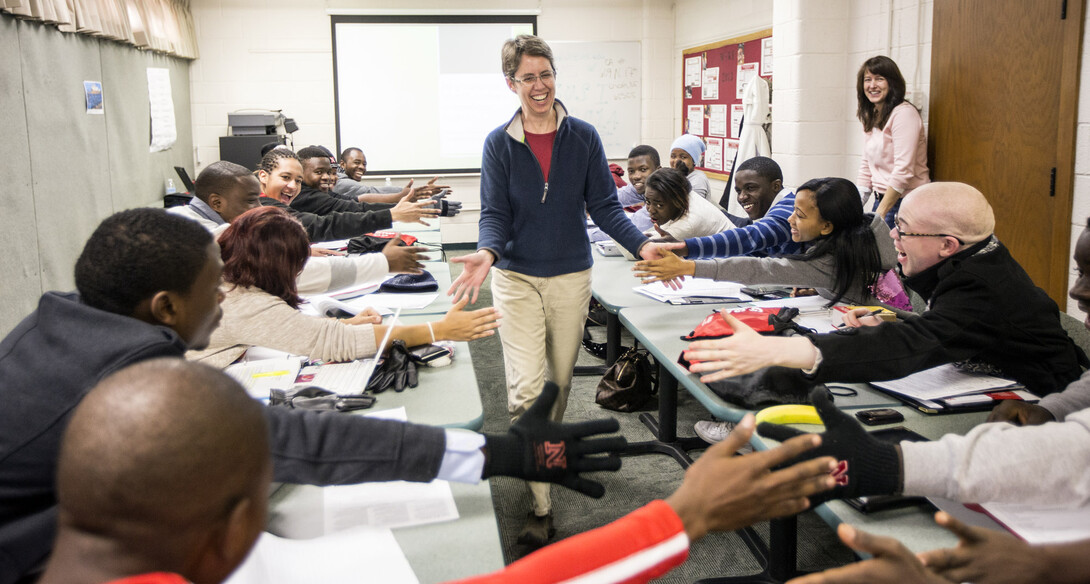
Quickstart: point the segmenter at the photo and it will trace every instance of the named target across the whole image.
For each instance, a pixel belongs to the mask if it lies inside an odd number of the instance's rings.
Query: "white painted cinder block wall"
[[[294,135],[295,147],[317,144],[335,147],[331,31],[328,9],[395,9],[416,12],[462,10],[493,11],[539,9],[537,33],[547,40],[610,41],[640,41],[643,56],[641,140],[662,150],[668,147],[672,138],[671,66],[674,52],[672,3],[652,0],[468,0],[456,3],[436,0],[193,0],[191,7],[195,19],[201,56],[191,67],[192,100],[196,165],[198,171],[219,157],[218,138],[227,133],[227,113],[241,109],[281,109],[301,127]],[[479,176],[460,176],[444,180],[454,188],[453,197],[464,201],[463,214],[443,222],[444,241],[477,241],[476,223],[479,209]],[[562,76],[557,95],[564,99]],[[376,80],[376,88],[382,91],[381,80]]]

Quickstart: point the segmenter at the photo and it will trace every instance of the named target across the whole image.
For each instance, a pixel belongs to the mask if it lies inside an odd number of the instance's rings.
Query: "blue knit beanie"
[[[694,135],[690,134],[684,134],[675,140],[671,146],[671,151],[675,149],[682,149],[686,151],[693,160],[696,166],[701,166],[701,157],[706,149],[706,145],[701,139]]]

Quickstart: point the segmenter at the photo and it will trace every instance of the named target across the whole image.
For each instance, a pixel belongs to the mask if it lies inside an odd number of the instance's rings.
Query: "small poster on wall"
[[[709,111],[708,131],[708,135],[713,136],[726,137],[728,125],[727,108],[727,104],[711,104],[707,106]]]
[[[702,77],[702,60],[700,56],[685,58],[684,64],[685,70],[685,87],[696,87],[701,85]]]
[[[744,111],[744,104],[731,104],[731,111],[730,137],[734,139],[740,138],[740,131],[743,119]]]
[[[772,51],[772,37],[768,37],[761,40],[761,57],[760,76],[765,77],[772,76],[773,72]]]
[[[169,69],[148,67],[147,71],[151,124],[150,152],[156,152],[166,150],[173,146],[177,138],[177,132]]]
[[[733,164],[738,152],[739,142],[732,140],[726,140],[724,143],[724,150],[723,155],[724,165],[723,172],[733,172]]]
[[[701,97],[705,100],[717,100],[719,97],[719,67],[710,67],[704,70],[703,77],[703,81],[701,91]]]
[[[95,81],[83,81],[84,88],[86,109],[86,114],[104,115],[104,105],[101,82]]]
[[[743,99],[746,86],[750,79],[751,79],[757,75],[758,64],[754,62],[755,63],[746,63],[738,65],[738,71],[736,87],[736,99]]]
[[[706,151],[704,161],[704,167],[716,171],[721,171],[723,164],[723,140],[719,138],[714,138],[710,137],[706,139]]]
[[[690,105],[687,110],[687,126],[686,133],[698,135],[704,135],[704,107],[700,105]]]

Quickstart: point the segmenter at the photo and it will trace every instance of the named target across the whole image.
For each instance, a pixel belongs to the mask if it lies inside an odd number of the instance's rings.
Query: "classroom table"
[[[456,521],[396,529],[393,533],[421,583],[441,582],[500,569],[504,562],[489,484],[482,480],[479,484],[449,483],[460,515]],[[419,386],[400,393],[389,390],[377,395],[377,402],[371,411],[405,407],[408,421],[451,428],[479,429],[483,423],[483,411],[468,345],[456,342],[454,361],[450,366],[438,368],[420,367]],[[280,486],[270,498],[269,532],[285,537],[313,538],[324,534],[322,487],[307,485],[285,485]],[[408,324],[426,322],[431,317],[416,315],[400,318]]]
[[[640,283],[631,270],[635,262],[626,259],[622,256],[603,256],[593,249],[592,283],[591,288],[593,297],[599,301],[607,312],[606,321],[607,337],[605,367],[612,365],[619,356],[621,329],[618,313],[621,308],[633,306],[651,306],[664,304],[638,293],[632,289]],[[601,376],[604,371],[596,373]],[[588,369],[586,373],[593,373]]]
[[[692,462],[685,451],[707,447],[706,443],[698,438],[678,438],[676,431],[677,407],[677,390],[679,384],[691,394],[712,414],[720,420],[736,422],[750,411],[729,403],[717,395],[694,374],[690,373],[676,361],[689,342],[681,339],[716,308],[705,305],[675,306],[654,301],[654,305],[623,308],[619,311],[619,320],[654,356],[659,368],[659,405],[658,418],[644,412],[639,419],[656,435],[656,440],[641,444],[636,450],[669,454],[685,468]],[[852,385],[857,395],[836,398],[837,405],[846,409],[858,409],[899,405],[899,401],[871,388],[861,385]]]

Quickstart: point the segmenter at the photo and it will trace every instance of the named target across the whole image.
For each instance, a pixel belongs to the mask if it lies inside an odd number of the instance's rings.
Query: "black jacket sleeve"
[[[289,204],[292,209],[322,215],[334,212],[362,212],[384,210],[390,209],[394,205],[386,203],[365,203],[336,197],[316,189],[304,188]]]
[[[435,427],[333,412],[320,412],[269,407],[266,411],[275,481],[299,484],[332,485],[399,480],[426,482],[436,478],[445,450],[445,435],[443,430]]]

